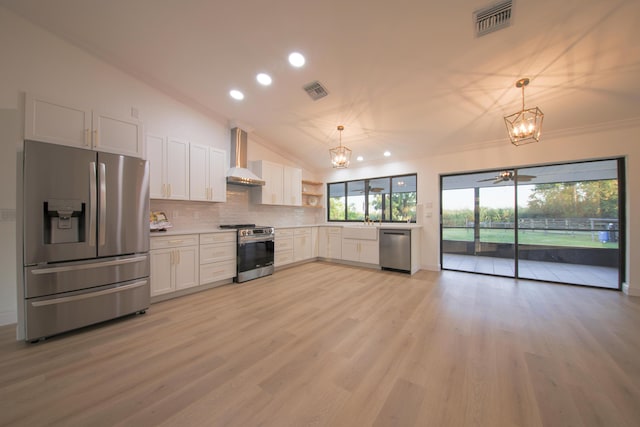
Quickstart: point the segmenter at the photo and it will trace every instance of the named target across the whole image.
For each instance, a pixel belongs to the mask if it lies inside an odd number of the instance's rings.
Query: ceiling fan
[[[499,174],[494,177],[477,181],[477,182],[481,182],[494,181],[493,184],[496,184],[501,182],[505,182],[517,180],[518,182],[522,181],[523,182],[530,181],[537,176],[529,175],[524,175],[520,174],[516,175],[514,171],[506,170],[499,173]]]
[[[383,187],[374,187],[370,185],[369,186],[368,188],[370,193],[379,193],[384,191],[386,189]],[[361,194],[364,194],[364,188],[363,190],[359,190],[360,195]]]

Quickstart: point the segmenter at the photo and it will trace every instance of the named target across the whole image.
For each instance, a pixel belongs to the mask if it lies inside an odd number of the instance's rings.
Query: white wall
[[[132,109],[137,110],[138,117],[144,124],[145,133],[163,136],[173,136],[196,143],[214,146],[229,152],[230,141],[228,121],[210,112],[196,110],[185,105],[76,47],[25,21],[0,6],[0,123],[0,221],[0,324],[16,322],[16,225],[15,221],[16,199],[16,173],[17,155],[22,146],[24,123],[24,94],[28,92],[69,105],[83,107],[123,117],[135,117]]]
[[[505,137],[504,144],[495,145],[482,149],[436,155],[408,162],[392,162],[342,170],[331,171],[323,178],[327,182],[418,172],[418,203],[424,205],[431,201],[434,207],[424,210],[422,240],[422,269],[439,270],[439,175],[458,172],[482,170],[580,160],[615,157],[627,157],[626,179],[627,185],[626,202],[627,224],[626,262],[627,268],[627,280],[630,295],[640,295],[640,263],[633,261],[640,252],[640,195],[635,192],[640,182],[640,147],[637,136],[640,132],[640,119],[623,122],[593,126],[587,129],[575,129],[543,135],[540,142],[518,147],[512,146]],[[498,114],[495,120],[501,120]],[[430,212],[432,217],[425,217]]]

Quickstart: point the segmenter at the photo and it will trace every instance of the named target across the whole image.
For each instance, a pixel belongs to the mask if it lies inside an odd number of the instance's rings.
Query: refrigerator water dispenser
[[[85,223],[85,204],[78,200],[54,200],[44,201],[44,213],[45,219],[43,222],[45,228],[44,233],[45,244],[52,244],[82,242],[86,239],[84,231]]]

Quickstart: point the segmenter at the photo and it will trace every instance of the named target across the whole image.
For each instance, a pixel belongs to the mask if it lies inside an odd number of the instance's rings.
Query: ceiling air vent
[[[512,7],[512,0],[508,0],[474,12],[473,16],[474,20],[476,38],[500,29],[508,27],[511,21]]]
[[[303,88],[311,98],[315,101],[324,97],[328,95],[328,91],[319,81],[315,81],[308,84],[303,87]]]

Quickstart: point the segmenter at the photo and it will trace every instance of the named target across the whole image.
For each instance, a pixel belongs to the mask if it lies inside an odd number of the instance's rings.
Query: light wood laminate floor
[[[612,291],[451,272],[419,272],[415,276],[316,262],[276,272],[274,276],[215,289],[153,305],[147,313],[56,337],[34,345],[16,342],[14,326],[0,327],[0,425],[130,426],[639,426],[640,414],[640,299]]]

